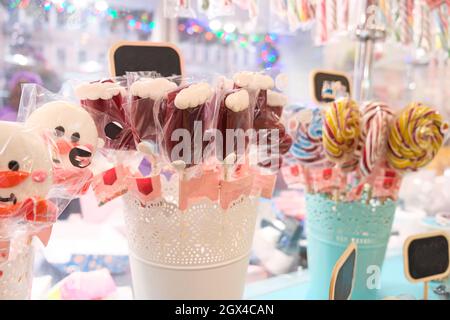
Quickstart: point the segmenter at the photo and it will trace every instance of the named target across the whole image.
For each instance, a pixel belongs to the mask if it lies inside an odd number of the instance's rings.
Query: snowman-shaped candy
[[[97,148],[102,143],[99,139],[96,126],[92,118],[89,113],[79,106],[63,101],[54,101],[43,105],[32,113],[26,121],[26,125],[32,130],[44,137],[48,144],[52,146],[53,153],[52,158],[55,171],[55,183],[60,184],[65,184],[72,193],[83,193],[88,189],[92,173],[87,168],[91,163],[94,154]]]
[[[0,121],[0,233],[4,235],[8,233],[7,229],[11,222],[16,223],[17,221],[26,220],[36,222],[52,222],[56,217],[56,211],[52,205],[46,198],[52,183],[52,163],[50,158],[50,154],[43,140],[28,128],[18,123]]]
[[[79,168],[85,168],[90,165],[92,157],[98,145],[99,141],[96,126],[91,116],[82,108],[76,105],[63,101],[56,101],[45,104],[33,112],[26,121],[26,125],[32,129],[41,133],[46,137],[47,141],[54,141],[57,153],[53,160],[57,167],[68,168],[74,167]]]

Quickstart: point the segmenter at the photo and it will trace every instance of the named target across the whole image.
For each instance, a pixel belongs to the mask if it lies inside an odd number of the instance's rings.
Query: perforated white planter
[[[11,241],[10,253],[8,261],[0,264],[0,300],[20,300],[29,299],[31,294],[31,288],[33,277],[34,249],[28,236],[24,237],[16,238]]]
[[[125,207],[125,220],[130,251],[130,263],[133,281],[134,295],[136,299],[238,299],[242,298],[249,257],[255,226],[257,206],[257,197],[241,197],[226,210],[221,209],[217,203],[205,200],[189,207],[186,211],[180,211],[176,205],[160,198],[143,207],[140,202],[129,193],[124,197]]]

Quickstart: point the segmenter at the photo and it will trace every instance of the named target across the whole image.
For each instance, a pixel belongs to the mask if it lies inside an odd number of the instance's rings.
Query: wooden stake
[[[425,281],[424,284],[424,300],[428,300],[429,283],[428,281]]]

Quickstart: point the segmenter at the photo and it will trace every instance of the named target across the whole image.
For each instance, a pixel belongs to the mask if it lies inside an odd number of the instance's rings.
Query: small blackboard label
[[[440,279],[446,277],[450,272],[450,258],[449,239],[448,235],[443,232],[432,232],[434,233],[423,234],[410,237],[406,240],[404,248],[404,264],[406,277],[412,282],[422,282]]]
[[[168,77],[176,75],[182,75],[183,71],[183,64],[181,55],[179,51],[174,45],[167,43],[139,42],[121,42],[114,45],[110,50],[109,56],[110,62],[110,70],[111,76],[122,76],[129,72],[151,71],[155,71],[164,77]]]
[[[312,96],[314,101],[320,104],[327,103],[331,102],[339,98],[347,97],[345,98],[351,97],[351,88],[350,81],[346,75],[342,73],[331,71],[322,71],[321,70],[312,72],[311,76],[311,80]]]
[[[330,292],[329,296],[330,300],[350,300],[354,284],[356,264],[357,246],[352,242],[347,248],[338,260],[335,265],[333,269],[330,286]]]

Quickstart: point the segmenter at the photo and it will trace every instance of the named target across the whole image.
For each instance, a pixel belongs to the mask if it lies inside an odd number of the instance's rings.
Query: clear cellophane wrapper
[[[245,132],[254,128],[254,120],[257,113],[261,121],[259,129],[283,128],[278,115],[267,108],[266,112],[259,111],[261,105],[266,98],[258,92],[249,94],[248,107],[240,109],[228,108],[225,102],[230,95],[238,93],[244,89],[227,85],[219,79],[211,89],[210,95],[197,106],[188,108],[176,108],[175,101],[180,92],[207,81],[199,81],[178,77],[169,77],[164,79],[174,83],[164,94],[157,95],[133,89],[133,85],[140,81],[148,84],[148,90],[153,88],[151,84],[153,80],[162,81],[158,74],[151,72],[127,73],[126,102],[122,107],[132,133],[135,147],[138,151],[119,148],[120,157],[105,157],[110,161],[105,170],[100,170],[100,174],[95,176],[93,185],[101,204],[106,202],[117,196],[130,192],[138,195],[143,204],[149,199],[153,189],[158,189],[161,184],[161,175],[169,176],[176,175],[180,177],[179,189],[187,192],[186,198],[202,198],[194,192],[211,194],[207,195],[216,200],[222,180],[248,178],[247,175],[256,175],[256,185],[252,182],[248,193],[261,194],[270,197],[273,190],[276,171],[249,164],[250,145],[267,148],[268,146],[249,137],[244,137],[241,146],[237,143],[227,148],[227,143],[236,137],[226,137],[226,129],[237,129]],[[181,140],[173,139],[177,129],[183,129],[192,139],[183,151],[173,152]],[[188,183],[192,180],[204,181],[216,185],[211,192],[203,190],[203,185],[208,189],[209,183],[203,184],[200,190],[189,190]],[[224,159],[233,151],[236,155],[236,162],[225,172]],[[176,170],[172,164],[180,159],[186,164],[182,173]],[[173,200],[183,208],[187,205],[184,197]],[[216,139],[219,132],[224,139]],[[122,187],[115,187],[116,183]]]
[[[32,244],[31,237],[25,234],[17,234],[6,243],[0,239],[0,257],[5,250],[8,250],[8,259],[0,259],[0,300],[22,300],[29,299],[31,294],[31,289],[33,277],[34,248]]]
[[[96,150],[98,140],[94,122],[83,109],[61,94],[51,93],[41,86],[26,83],[23,87],[19,111],[18,122],[0,122],[0,147],[2,151],[0,155],[0,240],[2,244],[0,259],[5,264],[14,254],[13,250],[18,238],[37,236],[45,245],[49,239],[52,226],[71,200],[85,193],[91,184],[93,175],[89,167]],[[87,120],[91,121],[89,126]]]
[[[377,202],[384,203],[388,198],[396,202],[398,194],[402,179],[401,175],[394,170],[384,166],[377,167],[372,174],[367,177],[363,177],[356,172],[346,172],[336,166],[324,168],[316,167],[303,167],[301,169],[301,180],[304,184],[307,192],[313,194],[321,193],[336,201],[343,201],[347,202],[356,201]]]

